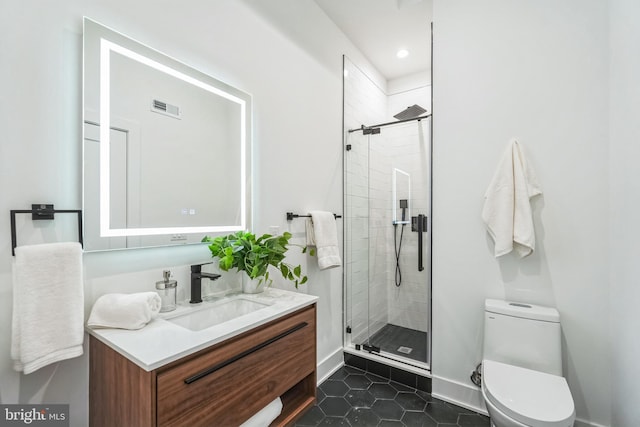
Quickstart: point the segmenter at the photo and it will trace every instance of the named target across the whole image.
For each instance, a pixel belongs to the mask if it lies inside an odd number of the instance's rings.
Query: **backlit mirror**
[[[85,17],[84,24],[84,230],[85,251],[103,250],[197,243],[205,236],[249,229],[250,195],[251,99],[249,95],[218,80]]]

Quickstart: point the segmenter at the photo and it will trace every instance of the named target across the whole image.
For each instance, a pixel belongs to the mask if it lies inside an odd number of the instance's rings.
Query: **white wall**
[[[306,52],[284,31],[277,30],[254,4],[232,0],[196,1],[185,4],[146,0],[134,2],[119,0],[100,1],[66,0],[53,3],[31,0],[3,3],[0,19],[1,94],[0,123],[4,133],[0,147],[0,212],[29,207],[31,202],[53,202],[58,209],[81,207],[81,79],[82,15],[88,16],[254,95],[255,155],[254,159],[255,231],[266,232],[271,224],[294,231],[296,238],[302,238],[304,229],[302,220],[286,224],[286,211],[303,213],[316,208],[342,213],[342,148],[341,144],[342,98],[342,54],[354,49],[312,1],[271,1],[273,11],[305,9],[305,27],[311,32],[319,28],[326,36],[316,52]],[[0,401],[4,403],[71,403],[71,426],[87,425],[88,356],[60,363],[27,376],[13,372],[9,358],[12,290],[9,221],[0,221]],[[189,264],[210,260],[206,247],[181,247],[84,254],[87,311],[97,296],[107,292],[131,292],[152,289],[163,268],[171,268],[179,282],[179,295],[185,298]],[[292,262],[302,262],[311,280],[300,291],[318,295],[318,359],[321,378],[342,359],[342,269],[319,272],[316,263],[294,253]],[[21,244],[40,241],[56,224],[18,235]]]
[[[615,385],[612,394],[612,426],[640,426],[640,393],[637,382],[637,364],[640,359],[640,343],[636,328],[640,323],[640,312],[637,305],[640,300],[640,288],[637,281],[640,276],[640,250],[636,241],[640,231],[636,213],[640,204],[640,182],[637,161],[640,156],[640,120],[640,86],[638,82],[640,70],[640,26],[637,21],[640,14],[640,3],[633,0],[615,0],[610,3],[611,58],[610,71],[610,154],[609,159],[610,181],[610,207],[611,231],[609,244],[611,264],[610,271],[611,348],[613,372],[612,381]]]
[[[404,93],[416,90],[417,87],[428,91],[422,95],[426,101],[422,100],[423,104],[427,103],[430,105],[421,105],[430,112],[431,110],[430,103],[431,69],[419,72],[387,81],[387,92],[392,99],[394,95],[401,99]],[[391,104],[394,101],[390,101]]]
[[[597,0],[536,1],[516,2],[509,0],[435,0],[434,5],[434,114],[433,289],[433,356],[434,392],[452,399],[481,404],[468,376],[482,357],[482,310],[485,297],[505,298],[557,306],[562,316],[564,367],[580,419],[611,426],[611,386],[609,348],[609,211],[606,204],[609,196],[608,151],[608,3]],[[497,260],[492,256],[493,245],[480,219],[484,193],[509,138],[518,137],[537,173],[544,194],[533,202],[537,242],[536,253],[522,261],[509,255]]]

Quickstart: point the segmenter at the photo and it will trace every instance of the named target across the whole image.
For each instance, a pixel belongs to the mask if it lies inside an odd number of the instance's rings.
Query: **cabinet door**
[[[125,426],[150,427],[156,424],[155,374],[145,371],[123,356],[91,335],[90,340],[89,402],[89,423],[91,427],[118,427]]]
[[[241,423],[315,371],[315,309],[310,307],[217,346],[183,363],[157,374],[157,418],[159,426],[233,426]]]

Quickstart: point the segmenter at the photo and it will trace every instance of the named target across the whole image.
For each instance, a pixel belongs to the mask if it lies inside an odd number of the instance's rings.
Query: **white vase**
[[[243,293],[252,294],[260,293],[264,291],[265,287],[265,282],[264,277],[261,278],[251,279],[248,274],[242,272],[242,287]]]

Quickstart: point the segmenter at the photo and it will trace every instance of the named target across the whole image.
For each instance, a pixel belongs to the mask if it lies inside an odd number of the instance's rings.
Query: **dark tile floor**
[[[427,362],[427,333],[391,324],[387,324],[369,338],[369,344],[375,346],[379,347],[382,351],[425,363]]]
[[[306,413],[294,426],[397,427],[490,427],[490,422],[486,416],[455,406],[433,397],[428,393],[397,383],[350,366],[344,366],[318,387],[317,394],[317,404]]]

